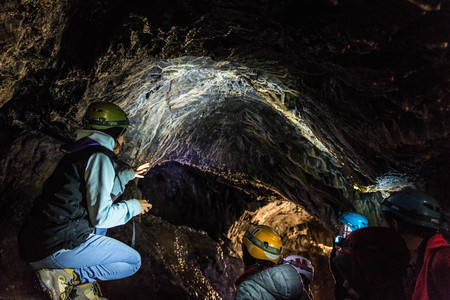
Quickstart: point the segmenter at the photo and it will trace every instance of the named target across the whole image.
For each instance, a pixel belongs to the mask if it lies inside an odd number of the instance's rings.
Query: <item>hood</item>
[[[107,134],[99,131],[93,130],[81,130],[77,132],[77,139],[75,142],[61,146],[61,150],[66,153],[73,153],[84,149],[90,146],[102,146],[110,150],[113,150],[115,142],[113,138]]]
[[[447,241],[444,238],[442,234],[434,234],[429,240],[427,244],[427,252],[431,249],[432,249],[449,245]]]

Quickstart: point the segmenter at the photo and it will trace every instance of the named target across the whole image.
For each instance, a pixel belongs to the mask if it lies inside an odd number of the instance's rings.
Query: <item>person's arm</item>
[[[118,172],[118,173],[114,178],[114,183],[111,192],[114,201],[116,199],[121,195],[122,195],[125,189],[125,185],[131,180],[135,179],[135,172],[132,168],[127,168],[123,170]]]
[[[113,204],[111,197],[111,193],[113,189],[115,177],[115,170],[108,156],[102,153],[94,153],[89,159],[85,172],[87,207],[91,224],[96,227],[103,228],[109,228],[122,225],[129,221],[132,217],[141,213],[141,203],[136,199],[132,199],[123,201]]]
[[[432,284],[429,284],[430,299],[443,299],[450,296],[450,247],[447,246],[436,250],[437,251],[433,259],[432,264],[430,268],[430,272],[431,280]]]
[[[113,201],[118,198],[124,192],[125,186],[129,181],[135,178],[144,178],[144,175],[149,171],[150,167],[150,163],[147,162],[133,169],[129,167],[122,170],[117,173],[114,179],[114,182],[111,194],[112,194]]]

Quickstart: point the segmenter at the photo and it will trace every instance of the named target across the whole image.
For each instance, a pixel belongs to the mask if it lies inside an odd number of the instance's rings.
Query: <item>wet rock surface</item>
[[[353,209],[368,216],[371,225],[379,224],[378,204],[389,193],[404,186],[419,186],[435,196],[443,207],[442,232],[449,233],[449,176],[447,171],[450,166],[449,113],[449,78],[450,6],[448,1],[255,1],[144,1],[100,0],[30,1],[4,0],[0,6],[0,223],[0,272],[0,299],[41,299],[29,268],[18,257],[16,235],[34,198],[62,155],[58,146],[72,139],[87,105],[94,100],[115,101],[128,113],[133,126],[128,130],[121,158],[132,166],[149,160],[153,168],[146,178],[130,185],[130,196],[141,195],[154,204],[153,212],[138,223],[138,249],[143,257],[143,268],[133,277],[103,284],[106,297],[113,299],[145,299],[150,295],[156,299],[232,299],[234,281],[241,271],[239,240],[248,222],[263,222],[276,228],[286,241],[286,252],[309,254],[316,267],[314,288],[317,299],[328,299],[332,283],[326,262],[338,211]],[[119,239],[129,242],[131,224],[109,231]]]

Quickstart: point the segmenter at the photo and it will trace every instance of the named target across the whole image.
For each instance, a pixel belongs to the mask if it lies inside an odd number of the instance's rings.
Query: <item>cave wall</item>
[[[448,112],[448,1],[383,1],[379,3],[347,1],[286,1],[281,4],[270,1],[226,1],[176,1],[172,3],[137,1],[128,2],[116,0],[87,3],[80,1],[4,1],[1,26],[2,48],[2,120],[6,125],[40,129],[52,135],[68,138],[80,104],[85,104],[86,91],[98,81],[111,75],[126,77],[129,65],[143,60],[161,57],[166,59],[189,55],[210,57],[215,60],[235,61],[247,66],[264,70],[282,78],[289,87],[302,92],[300,96],[283,99],[287,108],[300,110],[301,116],[315,134],[340,160],[347,176],[362,189],[377,183],[376,178],[389,172],[407,175],[445,203],[447,177],[442,172],[448,165]],[[114,88],[112,81],[101,93]],[[343,201],[341,194],[336,201]]]
[[[312,217],[321,220],[325,231],[333,231],[339,210],[354,209],[367,215],[372,225],[379,223],[378,206],[383,197],[403,186],[418,186],[436,197],[443,207],[442,232],[450,233],[449,184],[449,75],[450,6],[448,1],[281,1],[151,1],[98,0],[88,1],[3,0],[0,4],[0,160],[0,224],[6,228],[0,235],[2,271],[25,281],[0,279],[0,291],[33,299],[25,288],[32,277],[16,255],[15,235],[26,212],[59,158],[59,145],[71,140],[88,103],[95,100],[113,101],[123,106],[135,124],[128,133],[122,159],[131,164],[150,161],[155,172],[140,183],[141,192],[149,196],[159,195],[154,212],[171,231],[188,237],[182,226],[192,227],[210,249],[226,236],[243,221],[242,217],[276,201],[287,201],[302,206]],[[225,298],[232,292],[206,282],[204,290],[189,290],[189,278],[153,257],[180,297],[218,293]],[[224,246],[225,258],[237,267],[227,271],[222,286],[230,283],[242,266],[235,260],[237,243]],[[187,194],[186,201],[195,201],[191,217],[174,213],[178,193]],[[225,214],[225,218],[213,226],[208,218],[199,223],[196,213],[202,213],[209,205],[216,214]],[[187,181],[160,182],[178,169]],[[211,265],[203,263],[201,269],[210,275],[195,278],[212,282],[216,275],[207,272]],[[206,195],[218,186],[226,193],[210,201]],[[227,268],[220,255],[211,260],[216,269]],[[162,295],[168,287],[146,282]],[[169,210],[164,211],[164,199],[170,200]],[[292,249],[304,246],[292,244]]]

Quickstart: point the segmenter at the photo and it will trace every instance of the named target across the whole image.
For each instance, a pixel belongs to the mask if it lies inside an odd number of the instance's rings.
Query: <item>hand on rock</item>
[[[144,178],[144,176],[150,169],[150,163],[147,162],[135,168],[134,167],[135,178]]]
[[[152,204],[148,203],[147,200],[138,200],[141,206],[141,214],[145,214],[146,213],[152,208]]]

